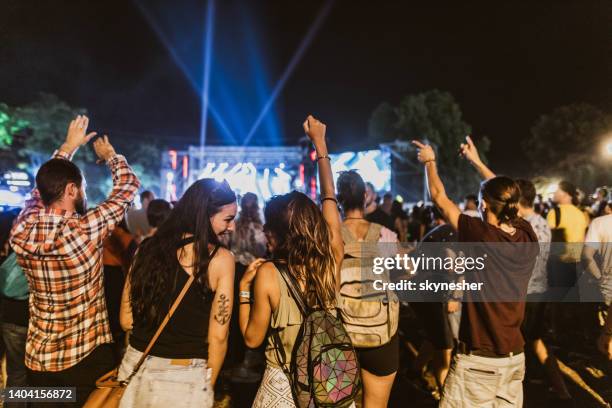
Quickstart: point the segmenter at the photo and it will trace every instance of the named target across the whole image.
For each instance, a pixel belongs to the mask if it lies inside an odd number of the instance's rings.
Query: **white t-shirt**
[[[601,288],[605,298],[612,297],[612,214],[604,216],[598,217],[592,221],[587,233],[585,240],[585,245],[589,246],[597,251],[601,257],[602,262],[599,265],[602,276],[601,281]]]

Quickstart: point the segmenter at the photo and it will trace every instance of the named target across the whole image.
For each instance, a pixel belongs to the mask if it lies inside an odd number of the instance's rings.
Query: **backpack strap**
[[[273,261],[273,263],[284,280],[289,291],[289,295],[293,298],[304,318],[306,316],[308,309],[305,304],[297,286],[297,284],[288,270],[286,263],[278,261]],[[290,384],[292,384],[292,374],[287,366],[287,360],[285,351],[280,334],[280,329],[277,328],[272,330],[271,334],[275,347],[276,356],[279,364]],[[294,393],[294,387],[290,386],[294,402],[297,401],[297,397]]]
[[[380,240],[381,232],[383,226],[379,224],[375,223],[370,223],[369,228],[364,241],[370,243],[376,243]]]
[[[378,243],[381,233],[382,225],[370,222],[367,233],[363,241],[359,241],[351,232],[346,226],[342,225],[342,234],[344,245],[344,258],[366,258],[379,256],[378,251],[378,247],[375,245],[371,245]]]
[[[285,282],[288,288],[290,294],[294,301],[295,301],[303,316],[307,315],[309,309],[305,303],[301,294],[297,283],[294,277],[290,273],[287,267],[286,263],[281,262],[277,261],[272,262],[279,271]]]
[[[555,206],[554,208],[555,214],[555,228],[559,228],[561,217],[561,211],[559,206]]]

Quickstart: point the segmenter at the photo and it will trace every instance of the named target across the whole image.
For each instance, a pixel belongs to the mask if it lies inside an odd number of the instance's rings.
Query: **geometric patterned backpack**
[[[303,319],[299,332],[293,347],[290,369],[286,367],[283,346],[276,347],[281,365],[290,382],[294,401],[297,407],[302,408],[327,407],[337,407],[344,408],[352,405],[361,387],[360,370],[355,350],[339,316],[332,313],[328,310],[308,308],[301,296],[297,284],[287,269],[285,264],[274,262],[286,283],[289,291],[302,313]],[[277,345],[282,345],[277,332],[275,338]]]

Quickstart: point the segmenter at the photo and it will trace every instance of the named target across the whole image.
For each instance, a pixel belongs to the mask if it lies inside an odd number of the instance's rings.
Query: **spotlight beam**
[[[203,166],[204,156],[204,147],[206,142],[206,138],[209,103],[209,84],[211,65],[212,45],[212,41],[214,33],[214,0],[208,0],[206,17],[205,40],[203,70],[203,80],[202,99],[201,118],[200,141],[200,166]]]
[[[139,0],[136,0],[135,3],[150,26],[153,30],[164,47],[168,52],[175,63],[177,65],[196,93],[200,96],[200,87],[196,82],[189,70],[172,45],[167,37],[159,27],[151,13],[143,6]],[[223,132],[228,136],[236,143],[237,139],[232,133],[216,108],[208,100],[208,109],[215,120]]]
[[[264,105],[260,113],[250,129],[242,145],[246,146],[250,141],[266,115],[274,103],[285,84],[293,72],[296,66],[299,62],[308,48],[314,37],[317,32],[332,8],[334,1],[333,0],[325,2],[325,3],[296,51],[292,57],[289,63],[273,90],[268,100]]]

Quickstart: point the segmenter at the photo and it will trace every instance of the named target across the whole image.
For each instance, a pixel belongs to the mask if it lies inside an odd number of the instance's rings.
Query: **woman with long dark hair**
[[[459,338],[460,342],[444,385],[440,407],[473,406],[496,406],[500,404],[523,406],[522,383],[525,371],[524,340],[521,331],[528,284],[539,251],[537,237],[529,223],[519,217],[520,188],[513,179],[503,176],[496,176],[479,161],[471,161],[485,179],[481,184],[479,198],[479,219],[462,214],[458,206],[449,199],[438,173],[435,153],[431,146],[413,141],[418,150],[418,160],[424,164],[431,198],[446,220],[458,232],[458,242],[472,244],[461,247],[470,255],[476,254],[487,259],[482,269],[474,269],[464,274],[467,283],[481,283],[484,289],[480,291],[464,291]],[[475,155],[475,147],[468,136],[467,143],[461,146],[461,152],[468,160]]]
[[[122,304],[121,323],[125,330],[132,330],[129,346],[120,368],[119,379],[124,380],[129,376],[171,306],[191,275],[195,279],[176,311],[159,337],[144,363],[130,382],[121,401],[121,407],[186,407],[191,406],[212,407],[214,385],[226,353],[228,332],[233,298],[234,258],[230,251],[220,246],[220,236],[232,231],[237,208],[235,195],[226,182],[220,183],[211,178],[197,181],[188,189],[167,218],[159,227],[157,233],[143,243],[139,250],[125,286]]]
[[[303,126],[306,133],[313,143],[317,152],[321,195],[321,209],[305,194],[296,191],[272,198],[265,208],[266,231],[274,258],[287,264],[287,269],[298,283],[307,304],[312,307],[331,308],[336,305],[336,294],[339,289],[340,277],[340,265],[343,254],[343,244],[340,231],[341,223],[334,188],[330,162],[325,141],[325,125],[309,115]],[[254,348],[263,343],[270,330],[277,331],[286,357],[285,364],[289,365],[292,351],[302,320],[302,315],[283,278],[273,263],[266,263],[257,269],[248,269],[240,283],[240,327],[247,346]],[[276,351],[276,343],[271,335],[267,341],[266,354],[267,366],[253,406],[258,407],[278,406],[287,407],[294,406],[289,380],[284,373]],[[252,292],[254,304],[249,303]],[[257,278],[251,286],[256,273]]]

